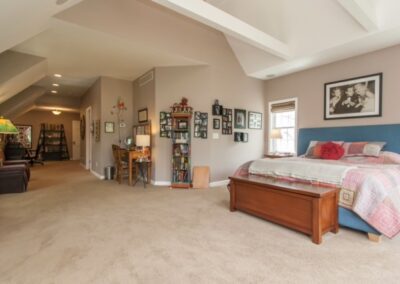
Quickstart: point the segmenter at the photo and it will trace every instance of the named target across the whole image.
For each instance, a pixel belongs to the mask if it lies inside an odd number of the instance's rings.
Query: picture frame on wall
[[[249,111],[248,114],[248,128],[251,129],[262,129],[262,113],[258,112]]]
[[[144,123],[148,122],[148,110],[147,108],[143,108],[143,109],[138,110],[138,122],[140,123]]]
[[[194,114],[194,137],[197,138],[207,139],[208,135],[208,113],[206,112],[195,111]]]
[[[246,110],[240,109],[234,109],[234,127],[238,129],[245,129],[246,127]]]
[[[171,113],[162,111],[161,113],[160,111],[160,137],[167,138],[171,138],[172,136],[172,122]]]
[[[113,133],[115,132],[114,128],[115,126],[114,122],[105,122],[105,128],[104,126],[105,132],[106,133]]]
[[[95,140],[96,142],[100,142],[100,121],[98,118],[95,122]]]
[[[221,127],[220,123],[220,119],[216,118],[214,118],[213,121],[213,129],[220,129],[220,125]]]
[[[15,125],[18,130],[18,141],[22,144],[24,148],[29,149],[33,148],[32,147],[32,125]]]
[[[324,120],[353,118],[374,117],[382,116],[382,83],[383,73],[378,73],[369,75],[332,82],[326,83],[324,86]]]

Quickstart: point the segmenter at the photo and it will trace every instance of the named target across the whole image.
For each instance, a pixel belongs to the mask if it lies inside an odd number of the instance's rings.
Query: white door
[[[72,160],[80,160],[80,152],[81,154],[80,143],[81,139],[80,138],[80,121],[76,120],[75,120],[73,121],[72,122]]]
[[[85,135],[86,145],[85,149],[86,161],[86,169],[91,170],[92,166],[92,141],[91,128],[92,114],[92,110],[90,106],[86,109],[86,112],[85,133],[86,131]]]

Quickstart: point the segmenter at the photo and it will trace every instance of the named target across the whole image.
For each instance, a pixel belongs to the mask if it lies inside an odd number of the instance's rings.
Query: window
[[[291,100],[278,101],[269,103],[269,135],[268,133],[269,141],[269,152],[278,153],[296,153],[296,111],[297,99],[289,99]]]

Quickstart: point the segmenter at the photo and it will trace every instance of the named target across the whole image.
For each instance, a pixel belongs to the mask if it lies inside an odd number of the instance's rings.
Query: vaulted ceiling
[[[0,104],[8,101],[18,106],[18,114],[24,109],[37,108],[45,109],[57,105],[73,110],[79,98],[99,76],[109,76],[122,79],[133,80],[149,69],[157,66],[212,65],[204,59],[201,52],[188,39],[191,35],[185,34],[185,27],[178,21],[175,29],[171,30],[159,24],[158,16],[168,14],[169,19],[184,18],[192,23],[199,22],[212,28],[217,33],[223,33],[247,76],[262,79],[269,79],[386,47],[400,43],[400,1],[396,0],[167,0],[45,0],[38,1],[23,0],[5,0],[0,2]],[[54,72],[62,74],[61,78],[53,77]],[[31,103],[27,105],[21,102],[29,99]]]

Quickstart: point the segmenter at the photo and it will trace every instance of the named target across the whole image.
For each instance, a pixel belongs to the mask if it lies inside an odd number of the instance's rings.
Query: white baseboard
[[[222,181],[218,181],[210,182],[209,186],[211,187],[215,187],[226,186],[229,182],[229,180],[220,180]],[[157,186],[170,186],[171,184],[171,182],[169,181],[157,181],[151,180],[151,184]]]
[[[104,175],[101,175],[96,172],[92,170],[90,170],[91,173],[99,179],[104,180],[105,179]]]
[[[218,181],[210,182],[209,186],[211,187],[215,187],[226,186],[229,182],[229,180],[222,180]]]
[[[171,182],[169,181],[157,181],[151,180],[151,184],[157,186],[170,186],[171,184]]]

